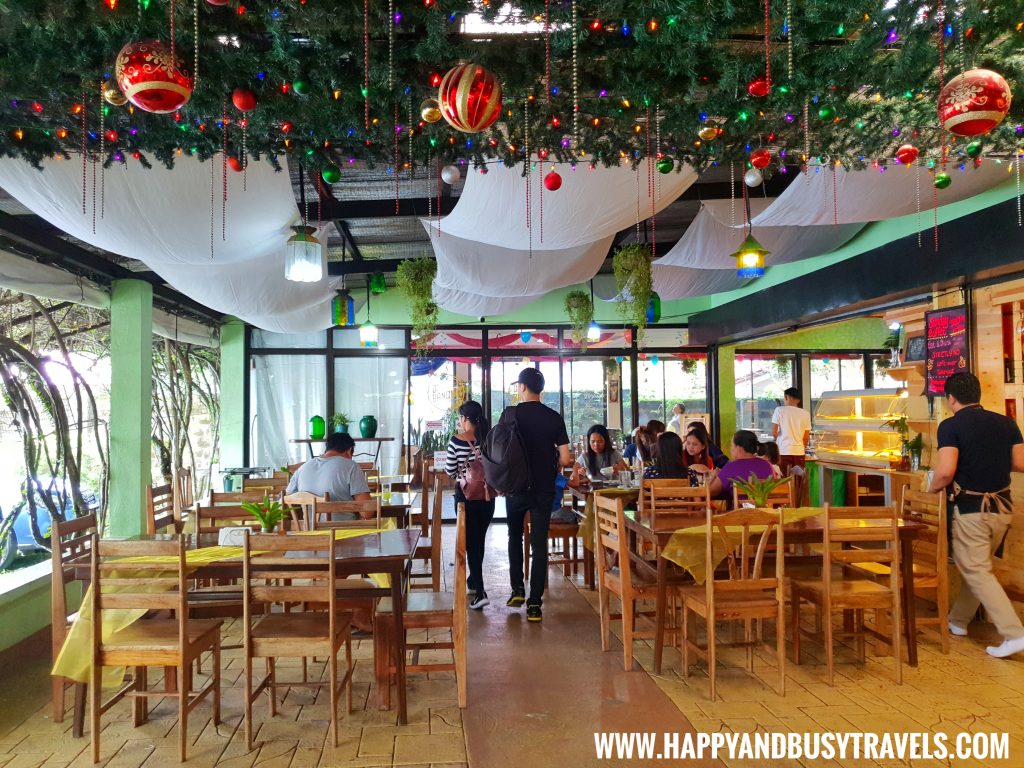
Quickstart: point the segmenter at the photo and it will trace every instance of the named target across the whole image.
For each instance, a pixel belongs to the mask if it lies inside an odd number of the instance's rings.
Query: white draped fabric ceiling
[[[244,192],[242,175],[229,171],[225,240],[221,239],[221,170],[219,160],[202,163],[188,156],[178,158],[172,171],[158,165],[146,170],[140,163],[114,164],[106,170],[101,201],[98,193],[96,224],[93,234],[92,187],[87,195],[85,215],[82,211],[81,161],[44,160],[42,172],[22,161],[0,158],[0,185],[34,213],[78,239],[121,256],[141,260],[176,290],[217,311],[230,314],[265,330],[298,334],[331,326],[331,301],[340,278],[326,278],[318,283],[297,283],[284,280],[284,250],[291,226],[300,220],[287,170],[276,172],[268,162],[250,162]],[[214,217],[211,223],[211,195],[214,203]]]
[[[696,172],[687,166],[674,173],[649,176],[647,166],[595,167],[591,170],[585,161],[574,170],[560,165],[561,189],[541,195],[539,174],[533,173],[529,181],[531,227],[527,227],[527,182],[520,167],[509,168],[499,164],[489,165],[487,174],[469,173],[462,193],[452,213],[440,222],[424,219],[438,263],[434,292],[435,301],[444,309],[476,317],[506,313],[526,305],[555,289],[586,282],[598,272],[616,233],[633,225],[638,217],[650,217],[652,202],[649,189],[653,190],[653,208],[661,212],[698,178]]]
[[[853,171],[816,168],[801,178],[795,179],[777,199],[752,198],[751,203],[753,234],[770,253],[767,264],[784,264],[832,252],[854,237],[868,223],[916,213],[920,199],[922,229],[932,224],[933,179],[923,167],[895,165],[883,172],[875,168]],[[737,289],[750,282],[736,277],[736,266],[730,257],[745,237],[741,200],[706,202],[682,238],[667,254],[653,263],[654,288],[663,299],[675,299]],[[1006,167],[990,161],[961,171],[951,164],[952,186],[936,192],[939,206],[964,200],[1007,181]]]

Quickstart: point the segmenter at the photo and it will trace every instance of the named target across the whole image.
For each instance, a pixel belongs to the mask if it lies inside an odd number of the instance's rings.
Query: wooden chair
[[[409,589],[427,589],[437,592],[441,591],[441,536],[443,493],[443,483],[442,478],[438,477],[434,481],[434,490],[432,506],[429,517],[429,536],[420,538],[414,555],[412,559],[414,563],[418,561],[429,564],[429,570],[410,573]],[[420,580],[430,578],[430,583],[413,582],[414,579]],[[425,490],[423,495],[430,495]]]
[[[695,516],[702,520],[710,503],[709,487],[692,488],[688,479],[642,479],[641,484],[638,511],[639,519],[648,522],[654,528],[677,528],[687,523],[693,524]]]
[[[549,524],[548,532],[549,546],[548,566],[562,566],[564,578],[577,575],[579,564],[583,563],[579,550],[579,533],[580,527],[577,521],[552,520]],[[529,581],[530,569],[531,543],[530,534],[530,517],[528,513],[524,520],[524,535],[523,539],[524,563],[524,578]],[[558,547],[551,547],[557,541]]]
[[[795,478],[791,475],[785,478],[786,481],[772,490],[767,497],[767,507],[775,509],[782,508],[792,508],[796,506],[795,485]],[[749,497],[733,485],[733,496],[732,505],[733,509],[739,509],[743,503],[749,503]]]
[[[256,491],[251,490],[240,492],[236,491],[230,492],[211,492],[206,502],[205,506],[239,505],[243,503],[262,501],[266,496],[275,497],[277,494],[267,492],[262,490]]]
[[[896,682],[902,684],[901,634],[899,578],[899,536],[896,510],[891,507],[830,507],[826,506],[826,515],[823,546],[824,558],[821,580],[790,579],[794,662],[800,664],[800,601],[806,601],[821,607],[824,613],[824,636],[829,686],[834,684],[834,661],[832,612],[853,610],[853,632],[843,632],[855,636],[861,661],[865,658],[865,635],[870,634],[892,644],[896,668]],[[831,567],[836,564],[850,566],[860,563],[879,563],[890,567],[886,585],[867,578],[836,578]],[[864,626],[864,609],[874,610],[877,614],[891,610],[893,631],[887,636]]]
[[[405,630],[451,628],[451,641],[406,643],[406,649],[412,653],[412,663],[406,666],[406,673],[454,671],[456,679],[458,706],[465,709],[467,702],[466,656],[467,650],[467,594],[465,586],[467,574],[465,519],[465,505],[460,503],[457,512],[454,581],[452,591],[412,592],[406,593],[403,620]],[[378,680],[389,678],[394,665],[389,661],[392,652],[394,632],[391,597],[381,599],[377,609],[374,625],[374,656],[378,671]],[[452,649],[454,658],[451,663],[420,663],[419,657],[421,650]],[[390,683],[379,692],[382,706],[390,706]]]
[[[410,517],[410,526],[420,525],[421,539],[426,538],[430,535],[430,523],[431,495],[430,490],[434,485],[434,474],[431,470],[432,462],[428,463],[425,459],[421,473],[420,506],[418,512],[413,512]]]
[[[368,501],[338,501],[334,502],[324,501],[315,501],[312,506],[312,530],[351,528],[381,527],[381,507],[379,497]]]
[[[242,483],[242,492],[253,491],[262,491],[270,495],[274,495],[283,492],[287,487],[289,482],[289,478],[285,473],[280,477],[276,476],[268,478],[243,478]]]
[[[776,628],[776,653],[779,678],[778,694],[785,695],[784,551],[781,513],[762,509],[743,509],[716,515],[707,509],[704,584],[680,588],[683,609],[680,648],[684,678],[689,676],[691,650],[708,661],[711,701],[716,700],[717,645],[744,646],[747,652],[747,670],[753,674],[754,648],[760,644],[761,619],[774,619]],[[744,621],[744,641],[719,643],[716,637],[716,621]],[[704,619],[706,627],[706,646],[700,647],[691,637],[689,629],[691,613]],[[772,537],[775,549],[773,576],[766,557]],[[718,565],[718,553],[724,553],[728,571]]]
[[[657,596],[657,586],[655,581],[634,572],[625,527],[624,500],[620,497],[611,497],[595,493],[594,498],[595,521],[597,525],[595,558],[597,570],[602,651],[609,651],[610,621],[621,617],[623,628],[624,667],[627,672],[633,668],[632,652],[634,640],[655,638],[655,629],[639,631],[635,627],[638,616],[636,610],[636,604],[641,601],[655,601]],[[621,601],[621,614],[611,614],[610,598],[614,593]],[[619,565],[616,569],[609,566],[616,556]]]
[[[78,612],[68,610],[67,585],[80,580],[84,594],[85,581],[77,578],[75,566],[90,561],[92,541],[97,532],[96,516],[92,514],[66,521],[53,521],[51,532],[52,591],[51,606],[52,659],[55,663]],[[85,684],[77,683],[58,676],[51,676],[53,716],[54,722],[63,722],[65,710],[65,691],[69,684],[75,687],[75,697],[73,713],[73,736],[80,737],[83,733],[86,690]]]
[[[210,506],[199,503],[196,507],[196,516],[195,533],[200,534],[217,534],[220,528],[227,527],[246,527],[258,531],[260,527],[259,523],[253,516],[239,505],[228,505]]]
[[[948,584],[948,550],[946,504],[946,495],[942,492],[931,493],[911,490],[909,485],[904,485],[902,493],[901,517],[923,524],[927,527],[921,531],[913,542],[913,592],[915,599],[919,597],[936,604],[938,614],[934,617],[916,617],[916,625],[921,626],[936,626],[943,654],[949,653],[948,611],[949,607]],[[878,582],[889,578],[891,567],[883,563],[865,562],[852,565]]]
[[[179,468],[176,473],[175,478],[175,485],[177,496],[177,501],[176,518],[183,523],[194,511],[195,503],[193,474],[191,468]]]
[[[292,530],[311,530],[314,509],[317,502],[329,502],[329,493],[319,496],[313,493],[304,491],[299,491],[295,493],[283,495],[282,502],[292,518]]]
[[[149,485],[146,490],[147,494],[147,534],[152,535],[158,533],[181,533],[181,521],[177,518],[175,510],[174,490],[170,484],[158,485]]]
[[[264,691],[268,692],[270,717],[276,715],[275,689],[301,686],[318,688],[329,685],[331,733],[334,747],[338,746],[337,707],[341,689],[345,689],[348,714],[352,709],[352,683],[351,613],[338,611],[335,606],[336,580],[334,564],[337,543],[331,531],[320,535],[298,536],[282,536],[274,534],[251,534],[246,536],[243,548],[243,583],[246,594],[243,627],[245,658],[245,736],[249,752],[253,749],[252,704]],[[277,680],[275,664],[279,657],[304,658],[310,656],[328,657],[328,683],[307,680],[283,682]],[[264,613],[264,605],[273,604],[321,604],[324,610],[281,613]],[[254,658],[265,658],[267,663],[267,675],[253,689],[253,662]],[[339,679],[337,655],[343,644],[346,652],[345,674]]]
[[[188,615],[188,592],[184,537],[179,535],[168,541],[93,540],[91,608],[93,613],[92,632],[92,666],[89,685],[90,717],[93,763],[100,761],[101,715],[126,696],[134,698],[133,725],[141,725],[148,717],[147,698],[174,696],[178,699],[179,721],[179,761],[186,760],[188,715],[200,701],[212,694],[213,724],[220,723],[220,619],[193,620]],[[140,619],[106,637],[101,630],[103,613],[110,610],[137,612],[139,616],[153,610],[174,611],[174,619]],[[101,684],[103,667],[134,667],[133,677],[104,702]],[[210,681],[199,691],[191,691],[193,663],[208,649],[214,654]],[[175,690],[148,690],[147,685],[148,666],[174,667]]]

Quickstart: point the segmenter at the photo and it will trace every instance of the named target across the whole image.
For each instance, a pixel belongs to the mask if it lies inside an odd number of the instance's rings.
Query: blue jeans
[[[508,539],[510,579],[513,590],[524,590],[523,538],[524,534],[524,517],[529,513],[531,523],[530,538],[532,554],[530,578],[530,590],[526,603],[541,605],[546,579],[548,563],[548,534],[554,491],[526,492],[507,496],[505,501],[509,540]]]

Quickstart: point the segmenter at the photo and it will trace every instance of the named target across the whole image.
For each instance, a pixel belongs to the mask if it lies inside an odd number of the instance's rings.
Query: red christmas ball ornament
[[[556,191],[562,186],[562,178],[555,170],[551,170],[544,178],[544,184],[546,189],[552,192]]]
[[[763,98],[769,95],[771,88],[771,81],[765,76],[760,76],[749,82],[747,86],[747,90],[750,95],[756,98]]]
[[[985,69],[972,69],[953,78],[944,86],[939,97],[939,113],[940,121],[946,130],[958,136],[979,136],[989,132],[1001,123],[1011,107],[1012,95],[1006,80],[998,73]]]
[[[254,110],[257,104],[256,96],[250,89],[238,87],[234,89],[232,93],[232,104],[241,112],[246,113]]]
[[[115,66],[115,77],[119,88],[132,104],[145,111],[155,113],[167,113],[174,112],[189,101],[193,88],[193,79],[171,55],[169,47],[159,40],[146,40],[125,45],[118,54]]]
[[[771,154],[769,150],[764,148],[760,148],[751,152],[750,157],[750,162],[753,167],[758,169],[762,169],[768,166],[771,161]]]
[[[916,160],[919,154],[919,150],[914,146],[910,144],[904,144],[897,149],[896,154],[896,158],[901,164],[910,165]]]
[[[230,169],[235,172],[241,172],[243,169],[243,165],[241,161],[237,157],[233,156],[229,156],[227,159],[227,164]]]
[[[475,133],[486,129],[496,121],[502,112],[502,92],[500,83],[493,74],[480,65],[468,63],[453,68],[446,73],[439,86],[438,98],[443,118],[454,128],[465,133]]]

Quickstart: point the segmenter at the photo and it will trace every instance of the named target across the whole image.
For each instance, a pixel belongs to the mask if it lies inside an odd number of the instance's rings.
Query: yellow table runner
[[[596,517],[594,509],[594,495],[599,494],[605,496],[626,498],[628,503],[639,499],[639,488],[607,488],[594,491],[587,496],[583,521],[580,527],[580,533],[584,547],[588,550],[594,551],[595,531],[595,523]]]
[[[92,659],[92,629],[91,584],[84,596],[78,616],[72,625],[50,673],[82,683],[89,682]],[[239,546],[217,546],[186,551],[186,566],[189,573],[209,564],[237,559],[243,557],[243,548]],[[102,629],[104,640],[126,628],[142,617],[147,612],[142,609],[114,609],[105,611]],[[336,540],[377,533],[377,528],[350,528],[334,530]],[[104,669],[103,688],[119,686],[124,675],[124,670],[119,668]],[[177,556],[125,558],[125,562],[139,562],[177,564]],[[370,578],[381,588],[390,587],[388,574],[371,574]],[[394,528],[394,520],[385,520],[382,529]]]
[[[706,568],[706,547],[707,523],[675,531],[661,552],[661,556],[687,570],[699,585],[704,583]],[[783,525],[824,514],[824,508],[818,507],[783,508],[782,513]],[[713,540],[712,553],[716,566],[724,560],[727,554],[726,550],[720,539]],[[743,526],[727,526],[726,531],[732,545],[737,547]],[[758,533],[764,530],[764,526],[749,526],[750,533]]]

